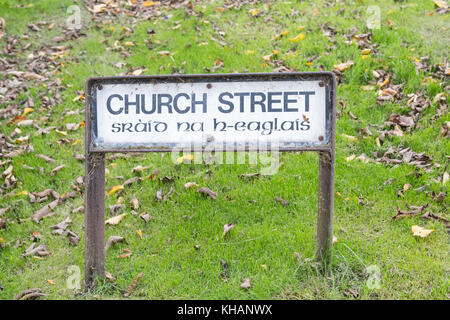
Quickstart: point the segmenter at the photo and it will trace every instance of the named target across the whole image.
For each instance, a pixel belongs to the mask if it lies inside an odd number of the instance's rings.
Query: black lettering
[[[311,95],[315,95],[315,92],[311,91],[305,91],[297,93],[300,95],[305,95],[305,112],[309,112],[309,101],[310,103],[309,96]]]
[[[125,114],[129,114],[129,106],[136,106],[136,114],[139,114],[140,112],[140,105],[139,94],[136,94],[136,98],[135,102],[133,102],[129,101],[129,97],[128,94],[125,94]]]
[[[282,110],[281,108],[277,109],[274,109],[273,106],[274,103],[281,103],[281,100],[277,100],[273,99],[273,96],[278,95],[282,95],[282,92],[268,92],[268,112],[282,112]]]
[[[289,95],[297,95],[297,92],[284,92],[284,112],[298,112],[298,108],[293,108],[289,109],[289,103],[293,103],[297,102],[297,99],[289,99]]]
[[[172,96],[169,94],[158,94],[158,113],[162,113],[162,106],[166,106],[168,109],[168,113],[172,113],[172,105],[171,107],[172,100]],[[165,98],[168,99],[164,102],[162,101],[164,97]]]
[[[253,92],[251,93],[250,112],[255,112],[255,105],[259,105],[261,106],[261,110],[262,112],[266,112],[265,104],[264,103],[266,99],[266,97],[264,93],[260,92]],[[258,95],[261,99],[258,101],[255,99]]]
[[[221,106],[218,107],[219,111],[223,113],[228,113],[232,112],[234,108],[234,104],[230,101],[227,101],[223,99],[223,96],[227,96],[231,98],[233,98],[233,96],[232,94],[228,92],[224,92],[219,95],[219,99],[218,97],[220,103],[225,104],[229,106],[229,109],[227,110],[225,109]]]
[[[236,96],[240,97],[240,112],[243,113],[244,111],[244,100],[245,96],[249,96],[251,94],[247,92],[242,92],[240,93],[235,93],[235,97]]]
[[[190,107],[188,106],[186,106],[184,110],[180,110],[178,107],[178,100],[180,97],[184,97],[189,100],[191,98],[185,93],[178,93],[174,98],[173,102],[173,106],[176,112],[182,114],[186,113],[189,111]]]
[[[202,100],[198,101],[195,100],[195,93],[192,94],[191,105],[192,113],[195,113],[195,106],[198,104],[203,105],[203,111],[201,112],[206,113],[207,111],[207,94],[205,93],[203,93]]]
[[[123,97],[121,95],[117,94],[112,94],[114,95],[109,96],[107,100],[107,109],[111,114],[116,115],[120,114],[123,110],[123,107],[118,110],[119,111],[114,111],[111,107],[111,101],[113,98],[117,98],[121,101],[123,101]]]

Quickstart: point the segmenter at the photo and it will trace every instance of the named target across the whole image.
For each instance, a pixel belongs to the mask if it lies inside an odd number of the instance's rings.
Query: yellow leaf
[[[57,129],[54,130],[59,134],[63,136],[67,136],[67,132],[65,131],[61,131]]]
[[[311,66],[312,64],[312,62],[307,62],[305,63],[307,66]]]
[[[78,139],[74,141],[71,145],[72,146],[74,146],[80,143],[81,141],[81,139]]]
[[[183,156],[177,159],[177,163],[182,163],[186,161],[191,161],[195,158],[194,157],[193,155],[183,155]]]
[[[25,115],[31,112],[33,112],[33,108],[29,107],[25,108],[22,115]]]
[[[381,146],[381,145],[379,137],[378,136],[375,140],[376,145],[379,149]]]
[[[424,238],[426,237],[434,231],[433,229],[425,229],[419,226],[415,225],[413,225],[412,228],[413,235],[416,236]]]
[[[134,46],[134,43],[132,41],[128,41],[123,43],[124,46],[129,47]]]
[[[363,60],[367,59],[369,56],[370,55],[362,55],[361,58]]]
[[[371,53],[371,49],[364,49],[364,51],[363,49],[361,53],[364,55],[369,54]]]
[[[155,2],[151,1],[146,1],[142,3],[142,6],[145,7],[151,7],[155,5]]]
[[[345,158],[346,163],[347,162],[350,162],[356,158],[356,156],[357,155],[353,154],[352,155]]]
[[[275,49],[272,51],[273,55],[277,55],[279,52],[279,51]]]
[[[363,89],[361,90],[367,91],[371,91],[375,90],[376,87],[372,85],[367,85],[360,87]]]
[[[342,72],[343,71],[344,71],[351,67],[354,63],[355,62],[348,60],[350,61],[348,61],[344,63],[336,64],[335,63],[334,68]]]
[[[268,55],[264,56],[261,58],[265,61],[270,61],[271,57],[272,59],[273,54]]]
[[[448,7],[446,1],[438,0],[434,0],[435,5],[440,8],[443,9]]]
[[[112,225],[116,225],[121,222],[126,215],[126,213],[123,213],[123,214],[116,216],[113,217],[105,221],[105,225],[108,224]]]
[[[296,37],[292,38],[287,39],[291,42],[298,42],[304,39],[305,38],[305,34],[302,33],[298,34]]]
[[[256,9],[251,9],[253,10],[250,10],[251,15],[254,16],[258,15],[260,11]]]
[[[342,137],[352,142],[356,142],[359,140],[356,137],[345,134],[341,134],[341,138]]]
[[[449,179],[449,175],[448,172],[445,171],[443,175],[442,183],[445,184],[446,184]]]
[[[23,191],[17,193],[16,196],[27,195],[28,195],[28,191],[27,190],[23,190]]]
[[[332,244],[334,244],[338,242],[338,238],[337,237],[333,235],[332,240]]]
[[[117,185],[113,186],[111,190],[107,193],[110,195],[114,195],[113,194],[120,190],[123,190],[124,188],[124,186],[122,185]]]
[[[52,285],[56,285],[56,284],[52,279],[48,279],[47,282]]]
[[[381,83],[382,82],[378,82],[377,84],[379,87],[380,88],[381,88],[388,84],[390,80],[390,75],[388,75],[385,80]]]
[[[77,96],[73,99],[73,102],[75,102],[79,100],[84,100],[84,96],[85,95],[81,94]]]
[[[142,239],[143,235],[142,237],[142,231],[140,230],[136,230],[136,234]]]
[[[289,32],[290,31],[286,30],[281,33],[282,36],[286,36]]]

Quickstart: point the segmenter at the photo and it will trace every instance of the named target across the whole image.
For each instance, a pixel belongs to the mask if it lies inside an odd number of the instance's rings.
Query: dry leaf
[[[222,237],[225,237],[227,233],[231,231],[234,227],[235,225],[232,223],[228,223],[223,226],[223,232]]]
[[[179,164],[187,162],[188,163],[194,159],[194,155],[183,155],[183,156],[178,158],[177,160],[177,164],[178,162]]]
[[[240,288],[245,289],[249,289],[251,287],[250,278],[245,278],[242,283],[241,282]]]
[[[198,184],[194,182],[189,182],[187,183],[183,186],[187,189],[194,188],[194,187],[198,187]]]
[[[123,214],[116,216],[113,217],[105,221],[105,225],[108,224],[112,225],[116,225],[121,222],[126,215],[128,213],[123,213]]]
[[[105,252],[112,246],[116,244],[117,243],[126,242],[124,238],[120,236],[110,236],[108,239],[108,240],[105,247]]]
[[[139,207],[139,200],[135,197],[133,198],[132,198],[130,202],[134,210],[137,210]]]
[[[411,229],[412,229],[413,235],[416,236],[424,238],[426,237],[434,231],[433,229],[425,229],[419,226],[415,225],[413,225]]]
[[[351,67],[354,63],[354,62],[349,60],[348,62],[347,60],[347,62],[334,65],[334,68],[341,72],[345,71],[346,70]]]
[[[133,278],[133,283],[128,287],[128,291],[124,294],[125,297],[129,297],[134,289],[135,289],[138,283],[139,279],[143,278],[144,272],[140,272],[134,280]]]
[[[123,190],[124,188],[124,186],[122,185],[115,185],[115,187],[114,185],[108,193],[109,195],[113,195],[115,193],[120,190]]]
[[[197,192],[208,195],[210,197],[213,199],[216,199],[217,194],[211,190],[205,187],[203,187],[199,189],[198,188]]]

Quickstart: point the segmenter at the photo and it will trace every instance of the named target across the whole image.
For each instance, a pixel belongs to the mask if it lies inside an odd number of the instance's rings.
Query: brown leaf
[[[133,283],[128,287],[128,291],[124,294],[125,297],[129,297],[134,289],[137,287],[138,283],[139,280],[144,276],[144,272],[140,272],[134,280],[133,278]]]
[[[231,231],[234,227],[235,225],[232,223],[228,223],[223,226],[223,232],[222,237],[225,237],[227,233]]]
[[[245,289],[249,289],[251,287],[250,278],[245,278],[242,283],[241,282],[240,288]]]
[[[41,289],[37,288],[32,288],[34,289],[29,289],[22,291],[15,296],[14,299],[15,300],[33,300],[37,299],[42,296],[46,296],[46,294],[42,293]]]
[[[146,222],[144,223],[148,223],[148,221],[156,219],[154,217],[149,214],[141,214],[140,217]]]
[[[36,243],[33,242],[32,245],[29,246],[22,255],[22,257],[37,255],[40,256],[45,256],[50,254],[46,251],[46,246],[43,244],[40,245],[36,247]]]
[[[217,195],[216,193],[209,189],[205,187],[201,187],[203,188],[198,189],[197,192],[200,193],[207,195],[213,199],[215,200]]]
[[[45,155],[41,154],[36,154],[36,158],[37,157],[44,160],[44,161],[53,163],[57,161]]]
[[[360,295],[356,289],[347,289],[343,294],[348,297],[351,296],[356,299],[359,299],[360,297]]]
[[[116,280],[109,272],[105,271],[105,278],[110,282],[115,282]]]
[[[133,197],[130,202],[134,210],[137,210],[139,207],[139,200],[135,197]]]
[[[112,246],[113,246],[118,243],[125,242],[125,238],[124,238],[120,236],[110,236],[108,239],[108,240],[105,247],[105,252]]]

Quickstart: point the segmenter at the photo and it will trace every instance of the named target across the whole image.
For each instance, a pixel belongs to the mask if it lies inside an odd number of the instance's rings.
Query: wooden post
[[[318,261],[325,265],[329,265],[331,263],[332,253],[333,221],[334,201],[334,149],[330,151],[319,152],[319,175],[318,198],[318,211],[317,234],[317,251],[316,256]]]
[[[105,255],[104,251],[105,239],[105,201],[104,197],[105,191],[105,153],[95,153],[87,152],[86,159],[85,192],[85,290],[87,291],[95,286],[95,280],[97,276],[103,277],[105,272]]]

